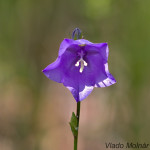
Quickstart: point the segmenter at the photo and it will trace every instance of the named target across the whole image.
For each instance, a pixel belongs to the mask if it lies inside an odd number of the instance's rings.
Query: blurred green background
[[[63,85],[54,82],[47,79],[41,71],[45,67],[56,59],[61,41],[65,38],[71,38],[71,34],[74,28],[79,27],[83,32],[84,38],[96,43],[104,42],[108,42],[110,51],[109,56],[109,67],[110,71],[117,80],[117,84],[110,87],[101,89],[95,88],[91,95],[81,103],[81,112],[79,136],[79,150],[106,150],[105,142],[123,143],[132,142],[148,143],[150,138],[150,133],[149,129],[150,123],[150,68],[149,70],[150,60],[150,0],[54,0],[0,0],[0,150],[69,150],[73,149],[73,137],[68,122],[70,121],[71,113],[76,110],[76,103],[71,94]]]

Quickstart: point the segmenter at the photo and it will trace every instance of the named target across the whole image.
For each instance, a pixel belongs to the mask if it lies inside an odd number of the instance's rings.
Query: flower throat
[[[79,52],[78,53],[78,54],[80,58],[76,63],[75,65],[77,68],[80,64],[80,68],[79,72],[82,73],[84,69],[85,66],[87,66],[87,62],[83,59],[84,54],[85,55],[83,51]],[[83,46],[85,45],[81,45],[79,46]]]

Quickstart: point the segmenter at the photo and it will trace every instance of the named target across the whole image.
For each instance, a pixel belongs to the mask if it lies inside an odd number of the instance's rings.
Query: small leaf
[[[72,114],[71,121],[69,122],[72,132],[74,136],[77,136],[78,127],[77,126],[77,118],[74,112]]]

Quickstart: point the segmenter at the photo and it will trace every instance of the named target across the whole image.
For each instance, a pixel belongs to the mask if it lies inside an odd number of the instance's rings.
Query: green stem
[[[79,125],[80,111],[80,102],[81,101],[77,102],[77,110],[76,114],[77,120],[77,134],[78,135],[74,136],[74,150],[77,150],[78,138]]]

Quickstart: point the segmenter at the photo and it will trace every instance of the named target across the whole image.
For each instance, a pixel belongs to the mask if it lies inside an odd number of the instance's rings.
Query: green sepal
[[[73,134],[75,136],[77,136],[78,131],[77,122],[77,118],[74,112],[72,112],[72,114],[71,119],[69,123]]]

